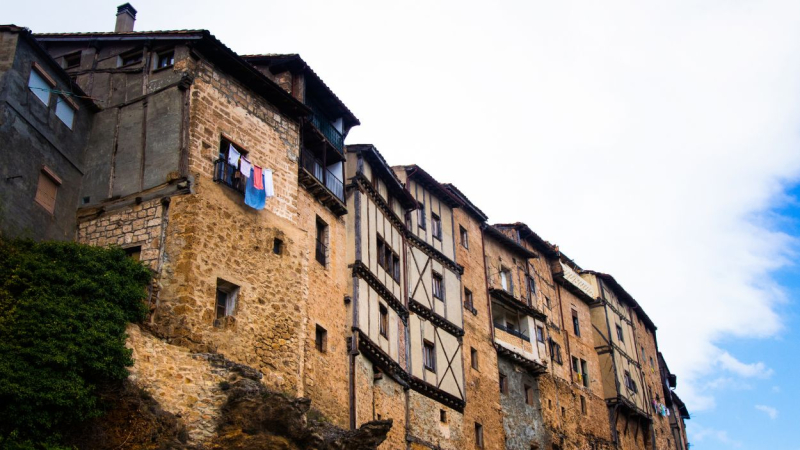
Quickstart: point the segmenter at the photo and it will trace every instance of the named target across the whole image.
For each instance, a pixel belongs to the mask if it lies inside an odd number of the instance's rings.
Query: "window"
[[[81,58],[81,52],[76,52],[71,54],[63,56],[63,67],[66,69],[71,69],[76,68],[80,66]]]
[[[464,304],[465,308],[471,311],[475,312],[474,305],[473,301],[474,301],[472,292],[468,289],[464,288]]]
[[[57,99],[55,112],[57,117],[70,129],[73,129],[74,118],[76,111],[75,106],[68,100],[62,96],[58,96]]]
[[[525,384],[524,386],[524,390],[525,400],[526,404],[530,406],[534,406],[534,399],[533,388],[529,385]]]
[[[508,394],[508,382],[507,377],[503,373],[499,373],[499,385],[500,393],[504,394]]]
[[[654,365],[654,361],[652,357],[650,357],[649,360],[650,365],[652,370],[654,371],[655,367]]]
[[[433,343],[427,340],[423,340],[423,364],[425,369],[435,372],[436,370],[435,347]]]
[[[565,407],[562,406],[561,409],[561,413],[562,417],[566,418],[566,412]]]
[[[551,307],[551,305],[549,297],[545,296],[545,305],[549,310]]]
[[[45,105],[49,105],[51,91],[56,84],[38,68],[36,64],[32,69],[29,77],[28,86],[32,93]]]
[[[156,61],[156,69],[165,68],[174,65],[174,50],[170,50],[157,54]]]
[[[462,226],[459,226],[459,228],[460,242],[463,247],[468,249],[469,247],[469,238],[467,230]]]
[[[425,208],[425,204],[421,202],[419,203],[418,216],[418,224],[419,228],[424,229],[426,228]]]
[[[501,285],[502,289],[508,292],[513,294],[513,288],[511,276],[511,273],[509,269],[502,267],[500,273],[500,277]]]
[[[620,325],[616,325],[616,331],[618,339],[620,342],[624,342],[623,331],[622,327]]]
[[[223,137],[220,141],[218,157],[215,167],[214,181],[220,182],[244,194],[245,190],[246,178],[240,173],[239,168],[241,159],[246,157],[247,151]]]
[[[589,387],[590,382],[589,378],[588,369],[588,362],[582,359],[580,361],[581,367],[581,371],[582,379],[584,387]]]
[[[54,214],[58,188],[62,182],[50,169],[45,166],[40,170],[37,189],[34,201],[41,206],[51,214]]]
[[[118,67],[122,67],[137,64],[142,61],[142,50],[138,50],[131,52],[118,56]]]
[[[443,423],[447,423],[447,414],[445,410],[441,409],[440,410],[440,422]]]
[[[433,281],[432,287],[433,297],[443,300],[444,298],[444,294],[443,279],[440,274],[434,272],[432,277]]]
[[[380,303],[379,309],[380,317],[380,332],[381,336],[388,338],[388,311],[387,307]]]
[[[239,290],[239,286],[221,279],[217,279],[215,311],[215,326],[221,326],[223,319],[233,315]]]
[[[624,383],[626,388],[635,393],[639,391],[638,390],[635,382],[631,376],[629,371],[625,371],[624,374]]]
[[[475,441],[476,447],[480,448],[484,448],[483,428],[481,424],[476,422],[475,425]]]
[[[534,277],[530,275],[526,275],[527,281],[527,285],[529,298],[533,299],[535,297],[536,293],[536,288],[535,281]]]
[[[392,265],[393,269],[392,274],[394,280],[398,282],[400,281],[400,259],[398,255],[397,254],[393,254],[392,259]]]
[[[434,238],[441,240],[442,238],[442,226],[440,217],[436,214],[432,213],[432,234]]]
[[[477,370],[479,369],[478,351],[474,348],[470,348],[470,353],[471,365],[472,369]]]
[[[323,353],[327,352],[327,331],[317,323],[316,327],[315,338],[315,346],[318,351]]]
[[[642,362],[644,363],[646,360],[645,350],[643,346],[642,345],[641,350]]]
[[[563,364],[563,363],[560,344],[557,343],[551,339],[550,342],[550,346],[552,358],[554,362],[560,365]]]
[[[315,251],[316,259],[321,265],[326,266],[327,258],[327,237],[328,225],[317,216],[316,223],[316,247]]]
[[[572,319],[574,334],[579,337],[581,336],[580,329],[578,314],[576,310],[572,310]]]
[[[140,261],[141,251],[141,246],[135,246],[133,247],[129,247],[124,249],[125,252],[128,257],[136,261]]]
[[[281,255],[283,250],[283,242],[280,238],[275,238],[273,241],[273,253],[277,255]]]
[[[573,372],[577,374],[577,375],[580,380],[580,372],[579,361],[577,357],[573,356],[572,355],[571,361],[572,359],[572,364]]]
[[[377,236],[376,242],[377,248],[378,267],[385,267],[385,243],[381,236]]]
[[[542,326],[536,326],[536,338],[538,342],[544,343],[544,330]]]
[[[585,397],[581,395],[580,398],[580,403],[581,413],[585,415],[586,413],[586,401]]]

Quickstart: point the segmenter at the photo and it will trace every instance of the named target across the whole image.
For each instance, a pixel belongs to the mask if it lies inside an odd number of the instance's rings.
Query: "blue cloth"
[[[245,194],[245,204],[257,210],[261,210],[265,207],[266,195],[266,191],[263,189],[256,189],[254,185],[254,172],[251,168],[250,175],[247,179]],[[264,185],[263,180],[263,172],[262,175],[262,186]]]

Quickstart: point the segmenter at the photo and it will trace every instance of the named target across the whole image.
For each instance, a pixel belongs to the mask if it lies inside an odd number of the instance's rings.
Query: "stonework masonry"
[[[58,75],[70,77],[99,104],[85,106],[70,145],[80,149],[81,173],[64,188],[70,199],[37,238],[71,238],[90,245],[123,247],[154,271],[148,322],[127,329],[134,360],[130,379],[182,422],[191,445],[206,446],[218,437],[226,386],[239,378],[220,360],[253,368],[266,389],[309,399],[327,423],[350,430],[392,422],[381,449],[687,450],[684,425],[689,413],[673,390],[675,382],[658,351],[655,327],[641,307],[611,276],[583,269],[522,223],[490,225],[488,217],[454,185],[441,184],[417,165],[391,167],[372,145],[344,146],[344,139],[358,120],[297,54],[238,56],[205,30],[32,35],[53,71],[78,55],[79,64]],[[230,148],[271,172],[274,193],[259,210],[247,206]],[[31,72],[10,64],[15,37],[0,44],[0,71],[14,71],[18,92]],[[42,214],[18,199],[10,203],[25,218]],[[53,147],[32,141],[28,145],[52,159]],[[631,370],[633,387],[615,368]],[[616,323],[624,330],[624,342],[613,334]],[[163,55],[172,55],[173,63],[161,66]]]

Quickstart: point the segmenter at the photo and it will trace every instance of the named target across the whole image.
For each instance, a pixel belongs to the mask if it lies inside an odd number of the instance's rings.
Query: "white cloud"
[[[730,377],[719,377],[707,382],[704,386],[706,390],[749,390],[754,389],[752,385],[739,379],[737,379]]]
[[[770,419],[775,420],[778,416],[779,412],[776,408],[764,405],[755,405],[755,409],[756,409],[763,412],[768,415]]]
[[[772,392],[775,393],[780,393],[781,391],[781,387],[776,385],[772,387]]]
[[[773,374],[773,370],[768,368],[761,362],[747,364],[740,361],[732,356],[727,352],[722,352],[717,359],[720,367],[742,377],[751,378],[768,378]]]
[[[742,446],[742,442],[728,436],[728,432],[724,430],[720,430],[712,428],[707,428],[695,423],[687,423],[687,432],[689,441],[695,443],[702,443],[708,441],[716,441],[730,447],[738,448]]]

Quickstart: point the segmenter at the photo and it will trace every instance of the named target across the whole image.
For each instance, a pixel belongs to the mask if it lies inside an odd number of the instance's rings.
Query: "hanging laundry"
[[[251,170],[250,177],[247,178],[245,193],[245,204],[257,210],[261,210],[265,207],[266,193],[263,187],[264,184],[262,171],[260,167],[254,166]],[[257,182],[260,187],[256,187],[256,182]],[[258,172],[258,176],[256,176],[256,169]]]
[[[239,162],[241,155],[235,148],[232,144],[229,146],[228,155],[228,164],[234,167],[234,168],[238,168],[239,166]]]
[[[240,168],[239,166],[240,171],[245,177],[249,177],[250,176],[250,172],[252,168],[252,164],[250,162],[245,156],[241,156],[240,160]]]
[[[273,177],[272,170],[268,169],[264,169],[263,172],[264,180],[264,184],[265,194],[267,198],[274,197],[274,192]]]

